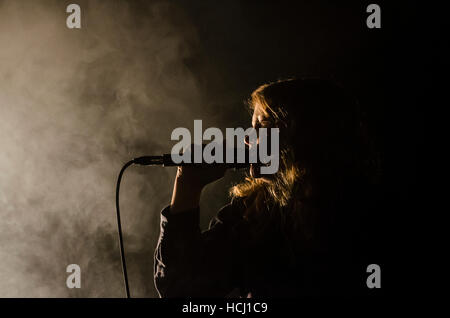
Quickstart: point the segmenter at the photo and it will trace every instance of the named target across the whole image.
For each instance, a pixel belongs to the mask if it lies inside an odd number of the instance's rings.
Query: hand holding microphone
[[[248,158],[248,149],[244,148],[240,149],[227,147],[224,141],[222,151],[223,159],[228,157],[234,159],[227,163],[222,160],[218,164],[217,162],[207,163],[203,162],[195,163],[194,156],[195,151],[204,149],[207,145],[193,145],[184,153],[186,158],[190,158],[189,162],[175,163],[171,155],[164,155],[160,157],[143,157],[135,159],[137,164],[161,164],[164,166],[178,166],[177,174],[175,179],[170,209],[170,213],[178,213],[199,207],[200,195],[203,189],[206,185],[215,181],[223,177],[227,169],[232,168],[241,168],[250,166]],[[239,151],[244,152],[244,162],[237,163],[237,159]],[[231,150],[233,156],[228,155]]]

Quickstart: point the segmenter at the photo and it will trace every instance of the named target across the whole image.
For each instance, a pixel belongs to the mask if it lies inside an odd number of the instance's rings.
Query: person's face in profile
[[[252,126],[259,134],[259,128],[265,128],[269,129],[271,128],[275,128],[273,121],[267,114],[267,113],[262,110],[261,107],[255,106],[252,117]],[[263,179],[270,180],[273,175],[264,175],[260,173],[260,169],[258,165],[252,164],[250,166],[250,175],[255,178],[259,178]],[[248,135],[245,138],[245,144],[249,147],[253,147],[249,141]],[[268,146],[270,150],[270,138],[271,134],[268,132]],[[256,145],[259,145],[259,137],[258,137]]]

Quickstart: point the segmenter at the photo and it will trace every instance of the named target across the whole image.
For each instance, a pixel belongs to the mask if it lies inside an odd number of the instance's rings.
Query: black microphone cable
[[[163,156],[144,156],[131,160],[124,164],[120,172],[117,180],[116,189],[116,215],[117,219],[118,233],[122,270],[124,281],[126,294],[126,298],[131,298],[130,295],[129,285],[126,265],[126,261],[123,242],[122,227],[121,228],[120,207],[119,200],[120,188],[120,184],[124,173],[126,169],[130,166],[134,164],[143,165],[159,165],[163,164]]]
[[[120,185],[122,177],[124,172],[130,165],[134,164],[134,159],[129,161],[124,165],[120,171],[117,181],[116,190],[116,211],[118,231],[119,242],[121,262],[124,281],[125,285],[126,295],[127,298],[130,298],[130,294],[129,287],[127,271],[126,266],[126,261],[124,251],[122,232],[120,214],[119,196],[120,192]]]

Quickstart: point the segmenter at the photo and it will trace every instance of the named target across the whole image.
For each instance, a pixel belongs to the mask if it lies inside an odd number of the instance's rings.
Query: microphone
[[[182,166],[200,166],[204,165],[213,166],[219,166],[229,168],[234,168],[238,169],[250,167],[250,162],[239,163],[235,162],[236,163],[211,163],[209,164],[204,162],[200,163],[193,163],[195,162],[187,163],[183,162],[179,163],[176,163],[172,161],[171,154],[164,154],[157,156],[146,156],[138,157],[133,159],[133,163],[138,165],[149,166],[161,166],[165,167]]]
[[[161,166],[165,167],[182,166],[206,166],[204,165],[212,166],[230,168],[240,169],[250,167],[249,156],[249,150],[246,148],[244,148],[245,154],[245,160],[242,164],[237,162],[237,155],[238,151],[242,151],[242,149],[234,148],[234,159],[232,163],[215,163],[217,162],[211,163],[202,162],[200,163],[194,163],[192,159],[190,163],[180,162],[182,163],[175,163],[172,159],[171,154],[165,154],[157,156],[145,156],[134,158],[131,162],[138,165],[149,166]]]

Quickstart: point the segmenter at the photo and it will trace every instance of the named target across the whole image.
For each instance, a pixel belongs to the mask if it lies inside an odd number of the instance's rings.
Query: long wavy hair
[[[369,144],[363,115],[355,99],[333,82],[319,79],[288,79],[265,84],[255,90],[248,101],[249,109],[261,111],[275,127],[280,128],[280,164],[278,172],[269,178],[256,178],[248,175],[243,182],[232,187],[230,191],[232,198],[242,199],[245,205],[245,218],[269,221],[260,223],[270,226],[278,223],[286,231],[302,235],[305,239],[311,239],[327,232],[326,226],[341,210],[355,208],[364,198],[362,192],[369,177]]]

